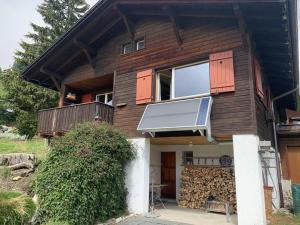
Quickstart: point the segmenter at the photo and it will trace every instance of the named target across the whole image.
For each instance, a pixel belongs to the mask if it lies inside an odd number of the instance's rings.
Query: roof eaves
[[[105,6],[105,3],[109,3],[113,1],[110,0],[99,0],[92,8],[88,10],[84,16],[80,19],[68,30],[60,37],[48,48],[37,58],[22,72],[22,77],[26,77],[26,74],[28,74],[32,68],[46,57],[50,53],[56,49],[56,47],[72,35],[75,34],[76,31],[80,26],[82,24],[96,12],[100,8]]]

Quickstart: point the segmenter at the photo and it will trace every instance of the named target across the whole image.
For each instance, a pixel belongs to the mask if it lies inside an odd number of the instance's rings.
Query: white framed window
[[[140,39],[136,41],[135,44],[135,50],[137,51],[145,48],[145,40],[144,39]]]
[[[132,52],[132,44],[130,41],[129,43],[123,44],[122,47],[122,54],[127,54]]]
[[[196,63],[168,69],[162,70],[157,72],[156,97],[156,101],[159,101],[185,98],[202,96],[206,96],[210,94],[210,88],[209,65],[209,61],[204,61],[202,62]]]
[[[97,94],[96,97],[96,101],[99,102],[112,106],[113,104],[113,92],[107,92],[109,93]]]

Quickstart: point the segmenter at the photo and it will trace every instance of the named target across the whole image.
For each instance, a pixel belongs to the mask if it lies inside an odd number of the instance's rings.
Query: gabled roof
[[[187,18],[194,18],[232,20],[237,20],[241,33],[249,33],[257,50],[264,71],[268,76],[271,86],[274,95],[278,95],[295,87],[298,83],[297,8],[296,0],[101,0],[92,8],[68,31],[61,37],[23,72],[23,77],[27,80],[49,88],[56,89],[69,71],[73,69],[88,58],[92,64],[92,58],[96,55],[96,50],[104,44],[114,35],[121,32],[126,32],[129,25],[127,19],[129,18],[133,23],[141,17],[154,16],[169,17],[168,11],[164,10],[165,5],[170,7],[176,16],[178,20],[183,21]],[[290,99],[289,102],[295,102]]]

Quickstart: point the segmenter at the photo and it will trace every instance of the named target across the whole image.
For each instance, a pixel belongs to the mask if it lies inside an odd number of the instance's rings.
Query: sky
[[[24,37],[25,34],[31,31],[30,23],[33,22],[38,24],[42,24],[42,19],[39,14],[36,10],[38,5],[44,1],[42,0],[0,0],[1,5],[0,10],[0,64],[0,68],[5,69],[9,68],[13,64],[14,58],[13,58],[15,51],[19,48],[19,44]],[[86,0],[86,1],[91,7],[99,0]]]
[[[44,1],[42,0],[0,0],[1,5],[0,10],[0,68],[5,69],[9,68],[13,64],[15,51],[19,48],[19,44],[24,37],[25,34],[31,31],[30,23],[33,22],[38,24],[42,24],[42,20],[40,16],[36,10],[38,5]],[[86,0],[88,4],[92,7],[98,0]],[[300,7],[300,0],[296,0],[298,1],[298,12]],[[300,22],[297,26],[299,27]],[[298,20],[299,22],[299,15]]]

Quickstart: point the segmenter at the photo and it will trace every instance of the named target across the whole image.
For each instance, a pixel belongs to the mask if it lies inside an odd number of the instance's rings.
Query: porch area
[[[226,222],[226,216],[222,214],[210,213],[206,212],[202,210],[192,209],[187,209],[181,208],[173,204],[167,204],[165,209],[160,209],[157,211],[158,217],[151,218],[146,216],[135,216],[127,219],[118,224],[123,225],[163,225],[161,224],[168,225],[209,225],[237,225],[237,219],[236,215],[232,215],[231,222]]]
[[[259,138],[254,135],[233,135],[231,140],[219,142],[215,141],[210,141],[204,136],[192,136],[162,137],[158,137],[130,139],[136,149],[136,158],[126,166],[126,185],[128,190],[127,201],[129,212],[146,216],[152,213],[152,199],[155,199],[154,210],[154,215],[160,215],[158,219],[166,219],[183,218],[176,224],[189,224],[189,219],[195,216],[196,220],[201,221],[207,220],[204,224],[222,224],[213,218],[218,218],[228,224],[226,217],[226,202],[233,208],[230,216],[232,224],[236,224],[236,219],[240,225],[266,225],[266,209],[265,202],[263,166],[261,155]],[[198,171],[203,169],[207,172],[199,175]],[[152,187],[156,190],[152,198]],[[176,205],[168,206],[169,201]],[[215,174],[219,169],[223,172]],[[194,170],[196,175],[190,176]],[[193,216],[188,214],[194,212]],[[275,198],[273,203],[277,203]],[[272,206],[272,202],[267,202]],[[180,212],[185,213],[180,216]]]
[[[69,81],[68,78],[62,86],[60,93],[59,104],[57,108],[45,109],[38,112],[38,124],[37,133],[43,137],[49,137],[57,135],[62,135],[76,125],[81,123],[98,121],[105,122],[112,125],[113,121],[114,108],[113,105],[113,88],[114,74],[109,74],[98,77],[95,76],[90,68],[83,67],[82,70],[86,71],[86,77],[70,77]]]
[[[149,205],[151,215],[151,207],[154,207],[154,214],[159,216],[159,219],[189,224],[235,224],[236,218],[236,202],[233,151],[232,142],[227,142],[219,145],[208,142],[205,137],[196,137],[158,138],[153,138],[150,147],[149,189],[150,195]],[[152,203],[152,185],[153,184],[154,200]]]

